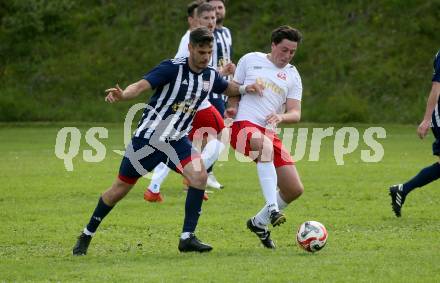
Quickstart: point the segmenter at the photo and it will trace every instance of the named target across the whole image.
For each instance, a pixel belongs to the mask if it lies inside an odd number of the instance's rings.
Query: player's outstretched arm
[[[431,123],[431,117],[440,95],[440,83],[435,81],[432,84],[432,86],[431,91],[428,99],[425,114],[423,120],[418,127],[417,132],[418,136],[422,139],[426,136],[430,127]]]
[[[122,90],[117,83],[114,88],[110,88],[105,91],[107,95],[105,98],[106,103],[107,102],[112,103],[125,100],[129,100],[135,98],[142,92],[151,89],[151,85],[150,84],[147,80],[143,79],[140,80],[130,85],[127,88],[123,90]]]

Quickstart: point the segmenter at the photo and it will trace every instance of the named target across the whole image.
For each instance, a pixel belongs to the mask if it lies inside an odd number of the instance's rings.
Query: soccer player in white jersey
[[[213,249],[210,245],[202,243],[194,234],[201,213],[202,199],[206,184],[207,173],[198,153],[193,148],[187,136],[189,130],[197,108],[212,90],[223,91],[231,95],[239,95],[238,86],[223,79],[214,68],[208,66],[212,51],[213,35],[206,27],[193,29],[190,35],[190,57],[168,60],[164,61],[149,72],[141,79],[122,90],[118,85],[107,90],[106,101],[112,103],[136,98],[141,93],[154,88],[154,92],[145,108],[134,135],[126,150],[119,169],[119,173],[111,187],[102,194],[94,211],[88,223],[79,237],[73,249],[73,255],[86,255],[91,240],[102,220],[107,216],[117,203],[126,196],[141,176],[146,174],[161,162],[164,162],[189,180],[189,189],[186,197],[184,222],[178,246],[179,252],[208,252]],[[259,86],[248,86],[247,91],[259,91]],[[185,80],[189,83],[185,85],[181,82]]]
[[[275,248],[275,243],[271,240],[268,225],[278,226],[286,220],[281,211],[291,202],[299,197],[303,192],[303,186],[290,154],[283,146],[281,141],[274,130],[279,123],[295,123],[300,122],[302,89],[301,78],[296,68],[289,63],[295,54],[302,37],[299,31],[288,26],[281,26],[272,32],[270,53],[255,52],[244,55],[238,63],[233,80],[242,85],[239,90],[242,94],[237,110],[234,106],[237,102],[233,99],[229,99],[231,107],[226,111],[233,116],[236,112],[235,119],[231,131],[231,145],[238,151],[252,158],[257,163],[257,170],[261,188],[267,204],[253,217],[247,221],[247,227],[258,236],[265,247],[270,248]],[[248,84],[257,83],[265,87],[261,97],[248,95],[244,90]]]
[[[214,162],[218,159],[220,152],[224,149],[224,145],[217,139],[218,134],[224,129],[224,122],[222,117],[218,111],[211,104],[206,98],[198,109],[193,121],[192,128],[188,136],[192,142],[195,137],[196,140],[205,139],[204,146],[201,157],[206,167],[210,168]],[[144,200],[151,202],[162,202],[163,198],[160,192],[161,185],[170,172],[170,168],[161,162],[154,170],[151,182],[144,192]],[[194,11],[196,15],[192,17],[192,21],[187,21],[192,24],[206,27],[212,32],[214,31],[216,24],[215,10],[213,6],[207,3],[203,3],[196,7]],[[182,38],[178,51],[175,58],[186,57],[189,55],[187,32]],[[213,129],[202,136],[198,136],[198,129]],[[208,200],[208,196],[205,191],[204,200]],[[213,52],[215,52],[215,40],[214,45]],[[193,7],[193,2],[189,7]]]
[[[205,17],[204,20],[207,24],[200,24],[199,19],[197,12],[198,6],[202,4],[201,1],[194,1],[189,3],[187,9],[187,13],[188,29],[181,39],[175,58],[184,57],[188,55],[188,51],[189,37],[190,32],[197,27],[201,26],[205,26],[212,31],[212,25],[211,21],[212,21],[209,17]],[[213,47],[213,53],[215,50],[215,44]]]

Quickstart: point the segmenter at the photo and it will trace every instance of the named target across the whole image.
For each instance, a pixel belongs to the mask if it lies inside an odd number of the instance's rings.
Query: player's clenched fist
[[[245,89],[246,93],[255,94],[262,96],[263,95],[264,85],[260,83],[257,82],[246,86],[245,85]]]

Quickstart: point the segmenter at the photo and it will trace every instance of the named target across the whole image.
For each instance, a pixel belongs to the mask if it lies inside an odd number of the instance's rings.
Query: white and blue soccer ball
[[[319,222],[315,221],[307,221],[302,223],[297,231],[296,240],[299,246],[305,250],[309,252],[316,252],[320,250],[325,246],[328,236],[327,230],[323,224]]]

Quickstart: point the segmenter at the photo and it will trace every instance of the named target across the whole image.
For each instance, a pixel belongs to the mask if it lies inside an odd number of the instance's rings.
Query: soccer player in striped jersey
[[[205,145],[202,152],[201,157],[206,167],[209,168],[218,159],[220,152],[224,149],[224,145],[216,138],[224,128],[224,122],[222,117],[213,105],[206,98],[199,107],[193,121],[193,126],[189,134],[189,139],[193,142],[194,135],[199,142],[203,138],[202,144]],[[151,182],[144,193],[144,200],[151,202],[162,202],[163,198],[160,192],[161,185],[170,172],[170,168],[161,162],[154,170]],[[215,11],[213,6],[207,3],[203,3],[198,6],[192,17],[191,22],[188,18],[189,23],[206,27],[213,33],[216,24]],[[186,35],[188,31],[182,38],[176,57],[176,58],[185,57],[189,55],[188,43]],[[205,135],[199,136],[202,128],[210,131],[203,131]],[[204,195],[204,200],[209,200],[206,191]],[[189,7],[194,7],[194,3],[191,3]]]
[[[433,63],[434,69],[432,80],[432,85],[428,100],[423,120],[418,127],[417,132],[419,137],[422,139],[426,136],[430,127],[434,135],[435,140],[432,146],[433,154],[439,157],[439,160],[427,167],[423,169],[415,176],[410,180],[405,183],[392,186],[389,189],[391,200],[392,209],[397,217],[401,217],[401,210],[407,196],[411,191],[417,188],[422,187],[440,178],[440,102],[439,98],[440,94],[440,49],[436,55]]]
[[[228,74],[225,79],[232,80],[231,76],[235,70],[235,64],[232,63],[233,50],[232,49],[232,38],[231,33],[229,29],[223,25],[226,13],[226,9],[225,5],[224,0],[208,0],[207,2],[212,5],[215,9],[216,13],[216,26],[214,31],[215,43],[216,45],[214,49],[216,52],[213,53],[213,61],[220,70],[225,69],[225,73],[229,73]],[[215,94],[211,94],[210,98],[214,103],[219,112],[223,114],[225,110],[225,104],[227,101],[227,97],[223,95]],[[218,99],[223,99],[223,103]]]
[[[238,86],[223,79],[216,70],[208,66],[212,51],[213,35],[207,28],[197,28],[190,33],[189,57],[164,61],[145,75],[141,80],[130,85],[123,90],[117,86],[107,90],[106,101],[111,103],[135,98],[142,92],[152,89],[156,90],[146,106],[131,142],[127,147],[121,163],[118,176],[109,189],[102,194],[88,224],[79,237],[73,249],[73,255],[85,255],[93,235],[104,218],[120,200],[125,197],[140,177],[146,174],[161,162],[165,162],[169,166],[189,180],[189,187],[186,199],[184,221],[178,247],[180,252],[207,252],[213,248],[209,245],[201,242],[194,234],[201,211],[202,200],[206,184],[207,174],[199,155],[193,148],[187,136],[193,118],[197,108],[212,90],[225,92],[229,95],[239,95]],[[259,86],[249,86],[248,91],[260,92]]]
[[[225,79],[229,81],[232,80],[232,76],[234,73],[236,67],[232,60],[233,51],[232,48],[232,38],[230,30],[224,26],[224,21],[226,13],[226,9],[224,0],[208,0],[207,2],[215,8],[216,14],[216,26],[214,32],[215,42],[215,46],[213,54],[213,62],[217,68],[221,73],[225,74]],[[216,93],[211,93],[208,100],[212,103],[224,118],[225,107],[227,100],[227,95]],[[208,173],[208,180],[207,182],[208,186],[215,188],[223,188],[223,184],[219,183],[213,172],[213,168],[211,167],[207,169]]]
[[[277,226],[285,221],[285,217],[281,210],[301,195],[304,189],[298,173],[289,153],[284,147],[275,130],[278,123],[296,123],[300,121],[301,111],[302,85],[300,76],[296,68],[289,63],[295,54],[302,37],[299,31],[288,26],[282,26],[272,31],[271,52],[267,54],[259,52],[248,53],[242,57],[238,63],[233,80],[242,85],[239,90],[242,94],[237,111],[234,98],[229,98],[229,103],[232,107],[226,113],[236,117],[231,129],[231,146],[236,150],[253,159],[256,163],[259,180],[266,204],[256,215],[247,221],[247,227],[257,235],[266,248],[275,248],[275,243],[271,240],[268,225]],[[264,86],[263,96],[259,97],[248,95],[245,89],[247,84],[258,83]]]

